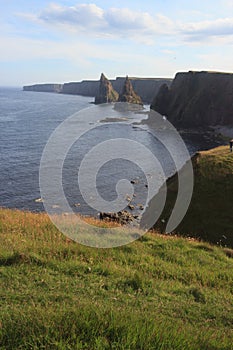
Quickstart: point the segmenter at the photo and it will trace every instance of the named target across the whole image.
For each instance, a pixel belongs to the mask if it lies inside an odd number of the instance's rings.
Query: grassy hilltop
[[[45,214],[36,214],[0,209],[0,236],[1,240],[0,253],[0,349],[114,349],[147,350],[151,349],[216,350],[232,349],[233,332],[232,328],[233,316],[233,251],[191,240],[174,237],[165,237],[155,233],[147,234],[137,241],[127,246],[111,249],[97,249],[85,247],[71,241],[56,230]]]
[[[111,249],[99,249],[89,248],[73,242],[57,231],[46,214],[35,214],[4,209],[0,209],[0,349],[69,349],[100,350],[104,349],[139,350],[233,350],[233,250],[189,239],[172,236],[163,236],[155,232],[147,234],[137,241],[129,245]],[[232,164],[233,157],[225,147],[206,152],[201,152],[195,159],[195,180],[194,201],[185,219],[186,227],[193,228],[198,231],[202,226],[202,214],[209,223],[204,228],[218,232],[226,222],[225,228],[233,226],[228,216],[232,211],[230,204],[232,193]],[[208,206],[205,199],[210,196]],[[222,194],[222,188],[228,189]]]
[[[229,146],[221,146],[210,150],[199,152],[193,157],[194,181],[194,187],[192,199],[186,215],[176,230],[176,233],[186,236],[190,236],[224,246],[233,247],[233,153],[229,153]],[[177,175],[168,182],[168,199],[163,213],[161,217],[168,219],[171,213],[177,194]],[[159,222],[158,226],[163,232],[163,224]]]

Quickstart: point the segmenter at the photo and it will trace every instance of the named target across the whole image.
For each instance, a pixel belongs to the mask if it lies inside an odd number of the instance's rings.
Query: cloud
[[[51,4],[40,13],[36,15],[34,14],[17,14],[25,19],[52,27],[66,29],[77,33],[80,32],[97,36],[108,37],[130,37],[134,39],[138,36],[140,42],[143,35],[150,37],[163,34],[165,35],[174,32],[174,26],[172,21],[168,18],[160,14],[153,16],[147,12],[139,12],[126,8],[110,8],[105,10],[94,4],[78,4],[74,6],[63,6],[55,3]],[[144,39],[145,42],[151,42],[147,39]]]
[[[76,26],[78,30],[78,28],[86,28],[86,27],[94,29],[97,28],[102,28],[102,30],[105,25],[104,20],[104,10],[94,4],[82,4],[74,6],[69,7],[56,4],[52,4],[38,15],[38,19],[44,22],[49,23],[60,23],[67,24],[72,26]]]
[[[107,9],[103,9],[95,4],[78,4],[74,6],[64,6],[54,3],[45,8],[40,14],[19,14],[26,19],[44,25],[48,26],[53,29],[60,29],[63,33],[68,30],[76,35],[80,33],[86,36],[115,39],[121,38],[131,39],[139,43],[147,45],[153,45],[157,39],[166,38],[176,41],[203,45],[204,41],[212,45],[213,43],[210,39],[214,39],[218,38],[218,42],[222,42],[226,41],[226,37],[233,37],[233,18],[220,18],[212,20],[189,22],[180,22],[177,20],[173,20],[161,14],[151,14],[147,12],[140,12],[127,8],[121,8],[111,7]]]
[[[209,39],[207,38],[213,37],[228,36],[232,36],[233,34],[233,18],[222,18],[211,21],[205,21],[187,24],[180,27],[183,34],[188,36],[194,40]]]

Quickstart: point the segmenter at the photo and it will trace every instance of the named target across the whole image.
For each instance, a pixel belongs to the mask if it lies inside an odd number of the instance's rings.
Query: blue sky
[[[212,70],[233,72],[233,0],[127,0],[119,0],[115,1],[105,0],[54,0],[53,2],[44,0],[0,0],[1,9],[0,18],[0,43],[1,47],[0,64],[0,86],[12,85],[18,86],[40,82],[58,82],[79,81],[85,79],[98,79],[102,71],[111,79],[118,76],[164,77],[173,77],[177,71],[198,70]]]

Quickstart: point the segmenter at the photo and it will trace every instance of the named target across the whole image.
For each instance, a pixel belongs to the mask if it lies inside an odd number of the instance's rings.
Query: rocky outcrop
[[[46,92],[61,93],[63,89],[63,84],[36,84],[34,85],[28,86],[24,86],[23,89],[25,91],[31,91],[42,92]]]
[[[119,97],[118,93],[113,89],[111,82],[107,79],[103,73],[102,72],[100,79],[99,85],[99,89],[97,94],[95,98],[95,104],[107,103],[116,102],[118,101],[118,97]]]
[[[128,75],[125,80],[123,88],[121,93],[119,96],[118,102],[127,102],[129,103],[143,105],[142,101],[140,96],[136,94],[133,88],[129,78],[128,79]]]
[[[172,82],[172,79],[160,78],[145,78],[129,77],[130,81],[135,92],[137,94],[140,96],[144,104],[149,104],[153,101],[154,97],[158,92],[162,84],[167,84],[167,86],[170,86]],[[114,80],[110,80],[114,89],[119,93],[121,93],[125,82],[125,78],[121,77],[118,77]]]
[[[116,222],[120,224],[121,225],[126,225],[131,223],[138,219],[139,217],[138,215],[134,215],[125,210],[114,213],[108,212],[110,213],[101,212],[99,215],[100,220],[108,221],[112,222]]]
[[[28,86],[24,86],[23,90],[28,91],[51,92],[57,92],[67,94],[80,95],[85,96],[94,97],[98,94],[99,86],[99,80],[84,80],[80,82],[72,82],[61,84],[39,84]],[[161,86],[161,85],[165,84],[169,87],[172,83],[172,79],[160,78],[145,78],[129,77],[133,88],[136,94],[140,96],[144,104],[151,104],[155,95],[157,94]],[[113,88],[119,95],[122,91],[125,81],[125,77],[118,77],[115,79],[109,80]]]
[[[177,73],[172,83],[170,88],[166,85],[162,85],[158,93],[151,104],[151,109],[152,109],[164,115],[177,127],[186,127],[224,125],[233,125],[233,74],[228,73],[208,72],[203,71],[197,72],[190,71],[186,73]]]

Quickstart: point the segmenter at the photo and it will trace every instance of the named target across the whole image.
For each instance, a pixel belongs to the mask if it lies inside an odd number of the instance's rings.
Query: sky
[[[19,86],[37,83],[60,83],[90,79],[98,79],[102,71],[109,79],[118,76],[155,77],[169,77],[173,78],[178,71],[205,70],[233,72],[233,0],[119,0],[115,1],[105,0],[54,0],[53,2],[45,0],[0,0],[1,9],[0,16],[0,86]]]

